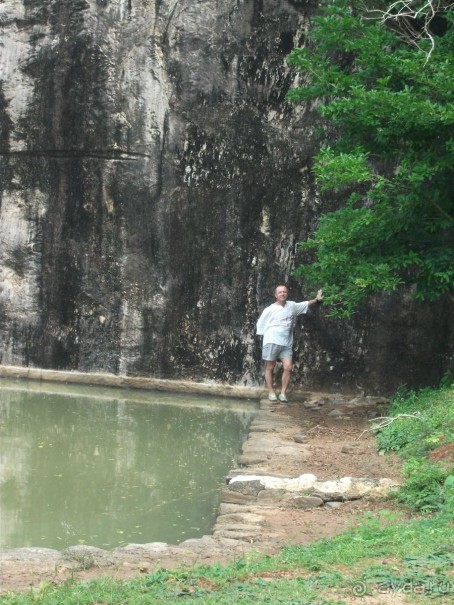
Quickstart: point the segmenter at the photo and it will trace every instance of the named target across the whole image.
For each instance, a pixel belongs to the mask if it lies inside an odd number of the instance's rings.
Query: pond
[[[166,542],[172,544],[209,534],[216,519],[221,487],[229,471],[234,468],[257,405],[252,401],[200,396],[31,382],[0,380],[0,548],[37,546],[60,549],[77,544],[87,544],[107,549],[130,543]]]

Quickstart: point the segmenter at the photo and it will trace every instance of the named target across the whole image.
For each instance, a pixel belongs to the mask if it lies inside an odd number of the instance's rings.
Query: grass
[[[454,391],[452,385],[445,385],[439,389],[426,389],[418,393],[401,391],[396,395],[390,414],[396,420],[376,433],[378,445],[384,451],[397,451],[404,460],[404,483],[397,496],[407,514],[384,511],[377,515],[366,514],[358,518],[355,527],[335,537],[318,541],[306,546],[288,546],[275,556],[251,555],[228,565],[201,566],[173,571],[162,569],[130,581],[103,579],[85,583],[69,581],[59,587],[43,582],[38,589],[22,594],[12,593],[2,596],[1,605],[149,605],[183,603],[189,605],[265,605],[347,605],[364,602],[380,605],[384,602],[405,602],[423,605],[452,603],[454,591],[453,491],[454,483],[452,468],[446,460],[430,461],[428,457],[441,448],[449,448],[453,442]],[[402,418],[400,414],[412,414],[419,412],[414,418]]]
[[[404,388],[400,389],[393,399],[391,415],[397,419],[383,430],[377,432],[378,447],[384,452],[391,451],[398,451],[404,459],[427,456],[432,450],[454,443],[454,409],[453,402],[454,394],[452,385],[446,385],[436,389],[425,388],[418,392],[408,391]],[[403,414],[414,415],[414,417],[399,417]]]
[[[403,474],[406,481],[403,487],[397,494],[398,501],[424,512],[433,512],[438,510],[449,509],[454,515],[454,467],[453,463],[454,425],[454,388],[452,382],[437,389],[424,389],[418,392],[401,390],[394,399],[390,414],[396,419],[382,430],[378,429],[377,436],[378,447],[385,453],[392,450],[398,452],[404,461]]]

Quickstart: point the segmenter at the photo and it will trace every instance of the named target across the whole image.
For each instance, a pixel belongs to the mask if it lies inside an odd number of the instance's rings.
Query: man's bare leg
[[[275,365],[276,367],[276,361],[266,361],[265,364],[265,382],[268,389],[269,395],[275,394],[274,393],[273,380],[273,376]]]
[[[292,371],[292,359],[282,359],[283,368],[282,381],[281,394],[285,395],[290,382]]]

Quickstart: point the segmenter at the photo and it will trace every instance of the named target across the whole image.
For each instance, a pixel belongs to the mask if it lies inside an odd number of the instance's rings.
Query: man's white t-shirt
[[[307,313],[308,309],[308,301],[301,302],[287,301],[284,306],[274,303],[264,309],[257,323],[257,335],[263,335],[263,346],[270,343],[291,347],[293,344],[293,330],[296,318],[299,315]]]

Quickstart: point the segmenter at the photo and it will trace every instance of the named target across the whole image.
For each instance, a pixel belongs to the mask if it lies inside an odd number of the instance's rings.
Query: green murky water
[[[70,545],[85,543],[107,549],[127,543],[167,542],[173,544],[209,533],[216,518],[220,489],[228,472],[234,467],[255,409],[252,402],[170,394],[36,383],[24,383],[0,380],[0,548],[39,546],[60,549]]]

